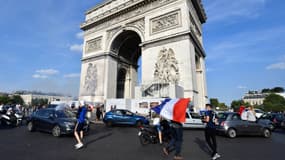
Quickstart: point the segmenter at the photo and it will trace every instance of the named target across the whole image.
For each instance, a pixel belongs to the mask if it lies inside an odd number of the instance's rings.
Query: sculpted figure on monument
[[[90,94],[94,95],[96,90],[97,84],[97,69],[96,65],[94,65],[91,63],[88,64],[87,72],[85,78],[84,84],[85,94]]]
[[[177,84],[179,80],[179,73],[178,62],[175,57],[175,53],[174,53],[173,49],[169,48],[168,50],[165,48],[163,48],[159,53],[157,63],[156,62],[155,67],[154,78],[155,82],[164,83],[168,83]]]

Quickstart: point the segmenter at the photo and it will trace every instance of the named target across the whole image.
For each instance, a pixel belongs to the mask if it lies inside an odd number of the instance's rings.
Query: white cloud
[[[82,52],[83,50],[83,44],[74,44],[70,46],[70,50],[74,52]]]
[[[59,73],[59,71],[54,69],[39,69],[41,70],[36,70],[36,73],[43,75],[54,75]]]
[[[265,5],[267,0],[238,0],[234,1],[224,0],[204,0],[205,2],[205,6],[209,22],[227,20],[233,21],[234,19],[232,18],[239,18],[237,19],[244,18],[251,18],[258,17],[260,13],[260,10],[264,8]]]
[[[76,78],[80,77],[80,73],[70,73],[72,74],[68,74],[64,75],[64,78]]]
[[[247,87],[242,85],[240,85],[236,87],[239,89],[247,89]]]
[[[83,39],[84,35],[84,32],[78,32],[76,35],[77,38],[79,39]]]
[[[285,62],[280,62],[272,64],[271,64],[266,67],[267,70],[285,70]]]
[[[34,78],[37,79],[47,79],[49,77],[46,75],[35,74],[31,76]]]

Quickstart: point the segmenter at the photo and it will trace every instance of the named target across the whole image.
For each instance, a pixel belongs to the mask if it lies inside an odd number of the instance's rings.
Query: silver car
[[[255,122],[246,121],[241,119],[240,115],[238,113],[230,112],[222,112],[217,115],[219,124],[217,128],[218,132],[228,136],[228,137],[233,138],[240,135],[250,135],[263,136],[267,138],[271,137],[272,124],[271,126],[270,121],[266,120],[260,119]]]

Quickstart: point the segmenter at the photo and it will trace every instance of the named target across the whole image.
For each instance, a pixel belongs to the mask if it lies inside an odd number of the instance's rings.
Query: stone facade
[[[145,92],[149,88],[156,90],[162,86],[169,86],[164,88],[164,95],[170,91],[166,88],[183,88],[178,90],[183,94],[168,94],[171,95],[180,95],[191,98],[195,107],[198,109],[203,107],[207,100],[206,80],[205,71],[205,53],[203,48],[202,33],[202,25],[206,20],[205,12],[200,0],[108,0],[86,12],[86,20],[81,24],[81,28],[84,32],[84,45],[82,63],[80,95],[80,99],[103,102],[107,99],[120,97],[121,98],[143,98]],[[141,86],[137,86],[137,59],[141,57],[142,78]],[[117,88],[123,89],[123,93],[119,94]],[[92,64],[93,70],[89,70]],[[152,98],[161,98],[156,96]]]

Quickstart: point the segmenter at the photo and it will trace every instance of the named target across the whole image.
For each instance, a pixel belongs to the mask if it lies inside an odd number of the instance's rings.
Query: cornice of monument
[[[127,12],[131,10],[133,10],[145,5],[146,4],[156,1],[159,1],[170,2],[174,0],[128,0],[130,1],[126,1],[126,3],[121,4],[116,7],[112,8],[109,10],[99,14],[93,17],[88,19],[80,25],[80,27],[82,30],[86,30],[90,28],[98,23],[108,21],[108,20],[118,16]],[[198,15],[199,19],[202,23],[205,23],[207,18],[206,15],[205,11],[202,4],[201,0],[191,0]],[[87,11],[86,14],[87,15],[97,11],[102,8],[111,4],[111,3],[116,0],[107,0],[102,3]]]
[[[202,0],[191,0],[193,4],[195,9],[197,12],[199,19],[202,23],[205,23],[207,19],[206,13],[202,3]]]

